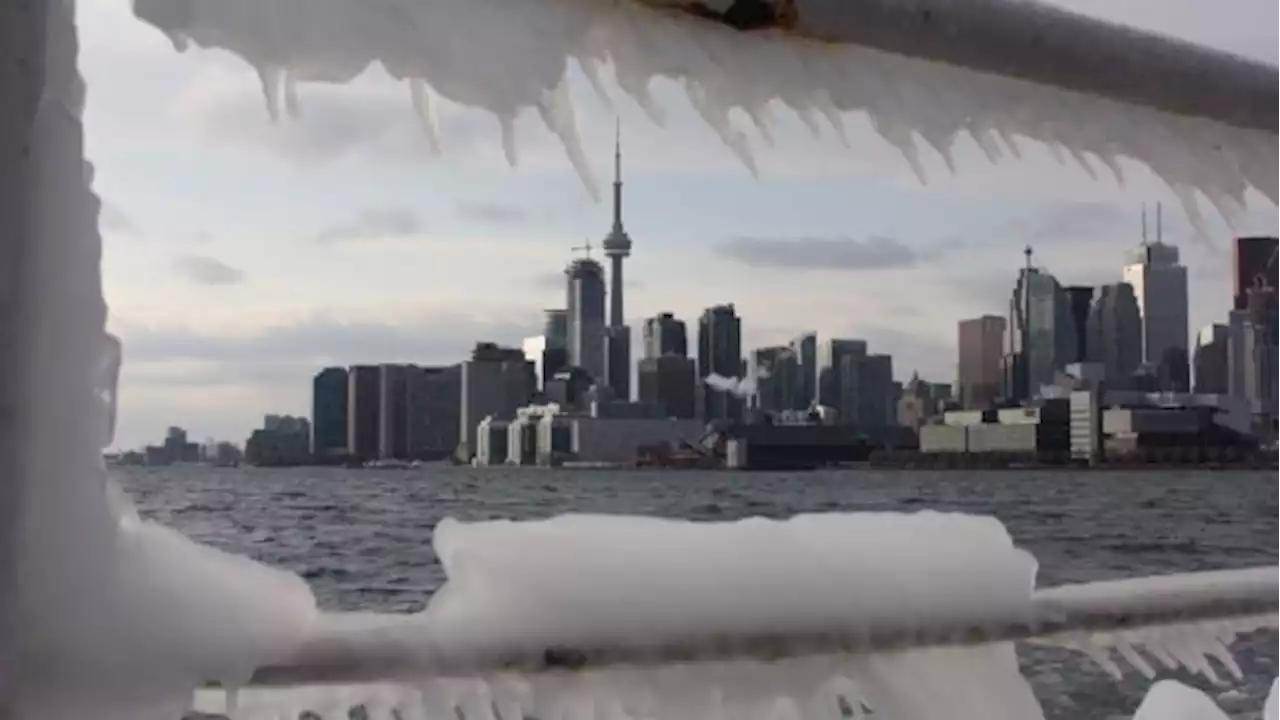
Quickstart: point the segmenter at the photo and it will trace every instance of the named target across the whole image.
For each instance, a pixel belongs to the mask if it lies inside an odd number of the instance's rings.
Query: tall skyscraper
[[[757,391],[758,409],[774,412],[793,408],[795,388],[798,383],[799,366],[794,350],[788,345],[758,348],[752,352],[752,363]]]
[[[1189,299],[1187,269],[1181,265],[1177,247],[1163,243],[1160,209],[1157,205],[1157,229],[1155,242],[1147,242],[1144,231],[1143,243],[1137,248],[1126,253],[1122,279],[1133,287],[1142,319],[1142,360],[1155,366],[1166,390],[1189,391]]]
[[[347,448],[348,395],[348,374],[346,369],[341,367],[330,367],[322,370],[314,376],[313,380],[311,453],[318,458],[340,454]]]
[[[573,260],[565,270],[567,282],[567,321],[568,338],[567,347],[570,364],[581,368],[599,383],[605,383],[605,303],[606,292],[603,267],[590,256]]]
[[[410,373],[417,370],[415,366],[399,364],[384,364],[379,367],[379,390],[378,457],[382,459],[394,459],[405,460],[410,459],[408,440],[408,386]]]
[[[860,427],[865,429],[880,430],[896,424],[896,409],[901,387],[896,385],[893,378],[892,356],[885,354],[870,354],[856,363],[858,393],[854,399],[855,415],[851,420]]]
[[[1129,389],[1134,374],[1141,363],[1141,316],[1133,286],[1123,282],[1098,287],[1087,325],[1088,361],[1102,365],[1104,379],[1108,386],[1118,389]]]
[[[458,444],[459,420],[461,401],[461,365],[414,368],[409,374],[407,385],[407,432],[410,457],[417,459],[438,459],[453,453]]]
[[[658,405],[664,408],[668,417],[689,419],[697,417],[697,374],[694,360],[683,355],[667,354],[666,355],[646,357],[639,362],[637,377],[639,401]]]
[[[666,355],[674,355],[680,357],[687,357],[688,351],[687,331],[685,322],[676,318],[671,313],[661,313],[645,320],[642,331],[645,357],[660,357]]]
[[[544,325],[543,334],[549,347],[566,347],[568,342],[569,328],[569,320],[567,311],[563,309],[545,309],[544,314]]]
[[[1249,291],[1257,286],[1277,288],[1277,255],[1278,241],[1276,237],[1236,237],[1232,245],[1233,291],[1233,309],[1244,310],[1249,308]],[[1276,301],[1276,295],[1273,291],[1270,295],[1270,304],[1274,309]]]
[[[798,336],[791,341],[790,346],[795,356],[797,367],[797,375],[792,397],[791,408],[798,410],[804,410],[810,407],[816,400],[817,369],[817,338],[816,333],[808,332]]]
[[[1092,309],[1094,292],[1094,288],[1089,286],[1068,286],[1065,290],[1068,303],[1071,323],[1071,351],[1069,355],[1061,360],[1066,364],[1086,361],[1088,352],[1088,319]]]
[[[732,303],[708,308],[702,313],[699,322],[697,366],[699,383],[705,383],[706,378],[714,374],[729,378],[740,377],[742,370],[741,323]],[[704,418],[708,420],[729,419],[738,419],[741,414],[742,403],[740,399],[724,392],[702,387]]]
[[[957,342],[958,348],[957,382],[961,405],[969,409],[978,409],[988,407],[1000,396],[1002,381],[1001,368],[1006,320],[1002,316],[986,315],[980,317],[959,321]]]
[[[623,226],[620,127],[619,120],[615,140],[615,179],[613,185],[613,223],[609,233],[603,242],[603,250],[610,263],[611,272],[609,297],[610,311],[605,353],[606,379],[616,398],[630,400],[631,367],[630,328],[625,324],[623,260],[630,256],[632,243]]]
[[[475,434],[477,426],[485,417],[511,418],[516,410],[529,402],[536,388],[534,364],[527,361],[521,349],[501,347],[493,343],[477,343],[470,359],[461,364],[459,442],[464,456],[469,457],[475,450]]]
[[[1194,388],[1195,393],[1227,395],[1229,391],[1229,378],[1228,325],[1215,323],[1201,329],[1197,336],[1196,346],[1193,354]]]
[[[1052,383],[1056,372],[1070,362],[1077,342],[1069,299],[1065,290],[1052,275],[1032,265],[1032,249],[1028,246],[1024,251],[1026,263],[1020,274],[1010,301],[1009,344],[1009,360],[1006,365],[1005,395],[1011,399],[1023,400],[1036,396],[1041,386]]]
[[[360,461],[376,459],[379,451],[380,393],[380,372],[378,366],[351,366],[348,371],[348,395],[347,450],[349,455]]]
[[[833,339],[824,341],[816,347],[816,400],[819,405],[834,408],[838,411],[840,422],[852,422],[857,413],[858,368],[868,353],[867,341],[857,339]]]

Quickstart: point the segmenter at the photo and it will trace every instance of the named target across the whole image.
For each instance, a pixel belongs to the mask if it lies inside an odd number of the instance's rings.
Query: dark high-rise
[[[752,354],[752,363],[754,367],[758,406],[759,410],[775,412],[793,408],[796,386],[798,383],[798,364],[794,350],[789,346],[783,345],[756,349]]]
[[[687,357],[688,353],[687,331],[685,322],[678,319],[671,313],[661,313],[644,321],[642,332],[644,357],[652,358],[667,355]]]
[[[1249,310],[1249,291],[1256,287],[1277,288],[1277,253],[1278,241],[1276,237],[1237,237],[1232,246],[1233,290],[1233,308],[1237,310]],[[1277,298],[1273,291],[1270,295],[1270,303],[1274,307]]]
[[[712,374],[727,378],[739,378],[742,371],[741,323],[732,303],[707,308],[701,316],[699,322],[697,367],[699,383],[704,383]],[[704,387],[702,393],[704,398],[703,407],[704,418],[708,420],[735,419],[740,417],[742,404],[741,399],[728,393]]]
[[[796,381],[793,389],[792,404],[792,409],[803,410],[808,408],[816,401],[817,365],[817,338],[816,333],[808,332],[797,337],[791,341],[790,345],[794,354],[797,366]]]
[[[1216,323],[1202,329],[1197,335],[1193,357],[1193,369],[1194,389],[1195,393],[1228,395],[1229,389],[1229,326]]]
[[[606,382],[605,369],[605,308],[606,290],[603,267],[590,257],[575,259],[565,270],[567,290],[567,350],[570,364],[583,369],[595,380],[602,383]]]
[[[668,417],[689,419],[697,417],[697,385],[696,368],[693,359],[673,354],[643,358],[638,364],[638,401],[655,404],[664,408]]]
[[[313,377],[311,454],[319,458],[342,454],[347,446],[348,398],[348,371],[341,367],[330,367],[322,370]]]
[[[982,409],[992,405],[1000,396],[1002,387],[1002,371],[1001,364],[1006,323],[1005,318],[993,315],[986,315],[960,321],[958,325],[958,341],[957,388],[962,406],[969,409]]]
[[[1067,346],[1070,350],[1069,354],[1059,359],[1062,365],[1085,361],[1088,353],[1088,320],[1092,310],[1094,288],[1089,286],[1067,286],[1066,292],[1070,318],[1070,333]]]
[[[377,459],[379,450],[380,394],[380,371],[378,366],[352,366],[348,371],[348,399],[347,450],[349,455],[358,460],[368,460]]]
[[[418,370],[415,366],[394,364],[384,364],[379,367],[379,390],[378,457],[382,459],[392,459],[407,460],[411,458],[408,440],[408,413],[409,409],[408,394],[409,376]]]
[[[563,309],[545,309],[544,314],[544,324],[543,335],[546,340],[547,347],[566,347],[569,333],[569,323],[568,312]]]
[[[1105,380],[1111,388],[1129,389],[1133,375],[1141,363],[1142,351],[1142,319],[1134,288],[1128,283],[1123,282],[1099,287],[1096,294],[1087,327],[1088,337],[1088,361],[1102,364]]]
[[[410,457],[417,459],[439,459],[452,453],[458,445],[461,404],[461,365],[415,368],[408,374],[407,391],[407,441]]]
[[[631,376],[631,331],[628,325],[610,326],[605,332],[605,376],[613,397],[619,400],[627,401],[631,400],[630,384]]]

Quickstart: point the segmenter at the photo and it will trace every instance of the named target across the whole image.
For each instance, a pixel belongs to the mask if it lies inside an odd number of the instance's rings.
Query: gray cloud
[[[332,224],[319,230],[312,236],[314,240],[324,243],[342,242],[376,237],[385,238],[401,238],[421,234],[425,228],[419,216],[412,209],[399,207],[363,210],[352,219]]]
[[[1112,203],[1085,201],[1057,203],[1038,209],[1031,214],[1016,216],[1010,219],[1002,230],[1005,237],[1017,237],[1032,245],[1061,243],[1084,244],[1113,240],[1119,236],[1136,236],[1140,234],[1140,208],[1127,209]]]
[[[193,255],[184,255],[175,259],[174,264],[177,271],[196,283],[212,286],[221,286],[238,284],[244,280],[244,272],[212,257]]]
[[[799,270],[881,270],[913,267],[921,259],[913,249],[892,238],[872,236],[864,240],[844,237],[799,237],[793,238],[733,237],[717,245],[715,251],[722,256],[743,264],[754,267]]]
[[[515,224],[525,222],[530,218],[528,210],[518,205],[498,203],[459,203],[456,208],[457,216],[470,221],[497,224]]]
[[[317,315],[292,323],[265,327],[245,335],[211,335],[189,326],[151,327],[124,323],[115,330],[124,343],[126,363],[158,363],[178,361],[198,361],[226,367],[260,366],[278,364],[308,365],[396,362],[443,363],[461,361],[477,340],[516,344],[538,326],[537,314],[521,310],[510,314],[511,320],[493,321],[457,313],[435,312],[398,323],[344,322],[322,315]]]
[[[548,270],[532,274],[529,279],[531,286],[539,288],[564,288],[566,280],[564,272],[560,270]]]

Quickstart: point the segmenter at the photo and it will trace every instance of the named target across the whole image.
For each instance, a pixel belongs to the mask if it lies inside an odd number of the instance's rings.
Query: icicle
[[[816,99],[817,109],[826,119],[842,145],[847,148],[852,147],[847,135],[841,114],[832,101],[829,93],[824,91],[819,93]]]
[[[280,86],[282,75],[282,70],[278,66],[262,64],[255,67],[259,78],[262,92],[270,120],[277,123],[279,119],[280,91]]]
[[[422,692],[407,687],[400,696],[398,701],[394,707],[394,711],[399,720],[428,720],[423,704]]]
[[[539,114],[545,124],[560,140],[576,173],[594,202],[600,202],[601,198],[599,186],[583,149],[566,83],[562,82],[549,93],[544,93],[538,104]]]
[[[773,131],[773,121],[769,108],[765,105],[754,105],[743,108],[759,133],[763,142],[770,146],[774,146],[775,142]]]
[[[283,76],[285,106],[287,114],[291,119],[296,120],[301,119],[301,111],[297,87],[297,82],[293,73],[286,71]]]
[[[600,75],[600,62],[596,58],[586,57],[579,57],[578,64],[594,94],[608,112],[616,114],[613,100],[604,85]]]
[[[821,138],[821,131],[819,126],[818,113],[814,108],[809,107],[788,105],[795,115],[802,123],[815,139]]]
[[[1264,703],[1263,716],[1263,720],[1280,720],[1280,678],[1277,678],[1272,684]]]
[[[1232,655],[1228,647],[1224,644],[1220,638],[1215,637],[1211,643],[1207,644],[1206,649],[1210,656],[1217,660],[1228,672],[1235,681],[1242,681],[1244,678],[1244,674]]]
[[[1080,649],[1084,651],[1087,656],[1105,672],[1117,681],[1123,678],[1123,673],[1119,667],[1110,656],[1109,646],[1096,644],[1090,640],[1080,644]]]
[[[1138,650],[1134,645],[1122,638],[1114,645],[1123,658],[1134,668],[1148,679],[1154,679],[1157,674],[1154,668],[1143,658]]]
[[[710,102],[705,88],[701,85],[687,81],[685,89],[695,111],[699,114],[754,177],[758,177],[758,169],[748,141],[744,134],[732,125],[727,110]]]
[[[511,168],[515,168],[518,164],[518,160],[514,122],[514,117],[500,114],[496,116],[500,126],[501,142],[505,158]]]
[[[533,709],[533,700],[532,691],[528,682],[516,675],[499,675],[490,679],[490,689],[499,720],[522,720]]]
[[[410,78],[408,82],[412,106],[426,137],[429,150],[432,154],[439,154],[442,148],[439,128],[430,99],[430,91],[424,81],[419,78]]]
[[[460,707],[464,716],[469,720],[497,720],[494,708],[493,696],[487,683],[481,680],[475,680],[468,683],[468,687],[463,691],[463,697]]]

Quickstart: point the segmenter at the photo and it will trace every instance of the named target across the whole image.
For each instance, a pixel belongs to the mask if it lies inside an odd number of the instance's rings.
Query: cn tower
[[[613,186],[613,222],[611,230],[603,242],[603,250],[610,263],[611,273],[609,295],[609,325],[606,331],[605,379],[615,398],[626,401],[630,399],[631,354],[630,349],[630,328],[625,324],[623,260],[630,256],[632,243],[623,226],[622,215],[622,193],[620,127],[619,122],[615,138],[615,180]]]
[[[622,217],[622,195],[620,125],[619,121],[615,136],[615,179],[613,185],[613,221],[611,230],[603,243],[604,254],[610,261],[611,277],[609,326],[614,329],[625,325],[623,279],[623,260],[630,256],[632,243],[624,229]]]

